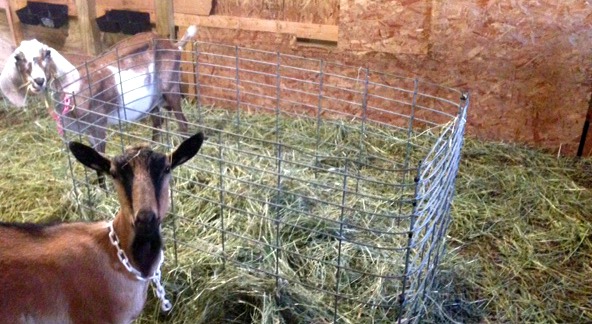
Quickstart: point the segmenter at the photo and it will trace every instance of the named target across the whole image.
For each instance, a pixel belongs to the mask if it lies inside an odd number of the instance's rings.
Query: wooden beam
[[[23,34],[20,21],[15,11],[21,8],[21,4],[16,0],[3,1],[5,7],[7,18],[12,39],[15,47],[18,47],[23,39]]]
[[[102,50],[102,45],[100,39],[100,35],[97,23],[96,22],[96,4],[95,0],[76,0],[76,4],[79,24],[80,24],[80,33],[82,48],[86,54],[93,55],[99,54]]]
[[[338,25],[327,25],[273,20],[228,16],[220,16],[216,15],[210,16],[203,16],[174,13],[174,19],[175,23],[180,26],[188,26],[194,24],[198,26],[215,28],[238,29],[253,31],[292,34],[300,38],[337,42],[338,38]]]
[[[192,15],[209,16],[212,10],[213,0],[174,0],[175,12]]]
[[[175,25],[173,19],[173,1],[169,0],[164,1],[160,0],[154,0],[154,5],[156,25],[156,31],[160,36],[167,37],[175,37],[174,29]]]

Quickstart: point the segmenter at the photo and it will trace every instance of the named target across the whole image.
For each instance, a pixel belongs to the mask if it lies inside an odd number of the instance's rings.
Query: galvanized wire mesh
[[[189,266],[182,260],[190,254],[210,254],[223,267],[238,267],[246,272],[274,276],[278,287],[289,285],[318,292],[334,322],[342,318],[342,305],[383,310],[378,320],[419,320],[425,296],[429,291],[445,246],[445,238],[450,219],[449,213],[462,146],[468,98],[459,91],[414,79],[309,58],[207,42],[195,42],[183,55],[183,81],[184,111],[192,130],[204,130],[208,138],[199,156],[175,174],[171,214],[166,223],[165,233],[175,248],[166,252],[177,266]],[[107,129],[108,152],[116,153],[128,144],[143,141],[170,151],[186,134],[180,134],[172,116],[161,110],[153,113],[166,119],[160,140],[152,141],[149,122],[116,123]],[[112,194],[103,192],[95,183],[93,174],[70,162],[74,193],[87,217],[109,218],[118,206]],[[65,132],[65,140],[84,140],[82,133]],[[78,68],[83,78],[93,78],[86,64]],[[91,93],[99,92],[99,81],[91,81]],[[73,94],[76,103],[95,99]],[[54,88],[58,101],[65,96]],[[64,117],[63,124],[74,122]]]

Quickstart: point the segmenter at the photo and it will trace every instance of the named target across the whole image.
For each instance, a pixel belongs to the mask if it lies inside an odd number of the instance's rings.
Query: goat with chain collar
[[[121,155],[112,159],[107,158],[89,146],[74,141],[68,145],[76,159],[86,166],[111,175],[121,208],[112,222],[80,223],[71,223],[46,226],[32,224],[0,223],[0,286],[2,290],[0,297],[0,318],[6,323],[129,323],[141,313],[146,299],[148,287],[151,281],[164,309],[171,309],[160,281],[160,267],[163,262],[161,228],[162,221],[169,208],[169,183],[171,170],[191,159],[199,151],[204,139],[203,133],[198,133],[185,140],[169,155],[160,154],[143,145],[129,148]]]

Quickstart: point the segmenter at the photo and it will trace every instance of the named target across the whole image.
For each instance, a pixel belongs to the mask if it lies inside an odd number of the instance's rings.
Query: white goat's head
[[[11,55],[7,60],[0,76],[0,87],[5,97],[11,101],[14,105],[21,107],[25,105],[27,96],[43,94],[47,88],[48,84],[52,79],[75,69],[75,67],[56,51],[50,47],[34,39],[22,41],[20,45]]]

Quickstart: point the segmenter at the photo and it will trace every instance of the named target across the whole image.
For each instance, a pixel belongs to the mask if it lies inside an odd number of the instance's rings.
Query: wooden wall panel
[[[181,26],[187,26],[194,23],[198,28],[205,27],[221,29],[222,34],[239,30],[252,31],[257,31],[273,33],[288,34],[297,37],[336,42],[338,37],[338,27],[333,25],[325,25],[283,21],[279,21],[255,18],[227,16],[214,15],[212,16],[199,16],[180,14],[175,15],[175,22]]]
[[[216,0],[212,11],[212,15],[217,15],[254,18],[289,21],[305,23],[336,25],[339,23],[339,0],[251,0],[238,1],[232,0]]]
[[[201,22],[197,39],[221,42],[325,59],[397,74],[412,76],[469,91],[472,96],[468,122],[468,134],[484,139],[523,143],[567,154],[574,154],[577,149],[592,87],[592,7],[588,1],[512,0],[329,0],[296,0],[292,1],[266,0],[239,1],[219,0],[214,3],[209,18],[176,12],[175,22],[179,25]],[[316,46],[296,41],[307,36],[300,27],[309,27],[308,22],[323,30],[330,26],[335,27],[337,46]],[[54,44],[64,40],[63,49],[75,49],[75,24],[70,27],[70,35],[53,34]],[[154,2],[103,0],[96,7],[111,5],[123,8],[127,5],[151,7]],[[310,37],[332,38],[331,34],[312,33]],[[26,30],[36,30],[37,36],[44,34],[42,26]],[[58,2],[75,0],[47,0]]]
[[[206,16],[210,14],[212,10],[213,0],[173,0],[173,7],[175,12],[179,13]],[[157,1],[163,1],[159,0]]]
[[[293,37],[269,37],[269,33],[202,28],[199,39],[224,42],[326,59],[398,74],[415,76],[438,83],[469,91],[472,96],[468,122],[468,134],[482,139],[523,143],[563,154],[575,154],[578,144],[592,86],[592,7],[583,2],[571,1],[567,2],[498,0],[413,1],[399,2],[402,19],[429,28],[429,32],[420,34],[422,38],[403,35],[399,25],[388,26],[383,23],[397,12],[396,7],[388,7],[385,1],[355,1],[343,0],[339,25],[339,40],[337,48],[312,47],[297,43]],[[396,45],[383,41],[381,37],[396,34],[402,41]],[[357,9],[359,20],[353,19]],[[427,12],[431,13],[429,19],[424,16]],[[396,20],[404,26],[403,20]],[[386,12],[382,17],[378,12]]]
[[[428,48],[428,40],[432,15],[432,0],[398,1],[370,0],[361,1],[357,0],[340,0],[340,15],[339,48],[344,51],[372,51],[396,54],[406,53],[421,54],[427,54]]]
[[[469,134],[486,139],[519,142],[571,154],[576,151],[587,106],[586,102],[591,90],[592,24],[592,6],[581,1],[529,1],[496,0],[482,1],[457,0],[436,2],[430,36],[430,58],[441,63],[440,67],[428,74],[437,82],[457,80],[473,92],[472,106],[469,115]]]

